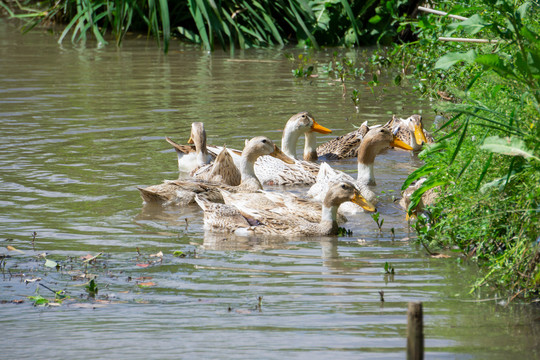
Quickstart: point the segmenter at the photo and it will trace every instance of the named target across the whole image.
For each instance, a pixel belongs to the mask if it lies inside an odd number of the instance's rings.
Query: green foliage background
[[[437,143],[423,151],[420,155],[426,164],[413,173],[404,184],[403,189],[422,176],[429,178],[412,197],[411,210],[429,188],[437,188],[440,195],[437,202],[414,224],[420,240],[427,247],[449,248],[477,261],[485,269],[475,285],[475,289],[487,286],[513,298],[517,297],[538,298],[540,281],[540,122],[540,47],[538,3],[531,1],[484,1],[479,2],[461,2],[460,6],[447,6],[441,2],[439,9],[467,17],[465,21],[427,14],[402,22],[402,27],[409,27],[418,38],[415,42],[393,46],[390,58],[394,64],[407,64],[398,69],[416,89],[426,96],[453,100],[440,102],[437,109],[448,117],[435,132]],[[497,41],[490,44],[455,42],[441,42],[440,37],[482,38]]]
[[[107,33],[112,34],[118,46],[128,31],[148,32],[162,42],[164,51],[168,50],[171,34],[202,45],[211,51],[218,45],[225,49],[244,48],[266,46],[282,46],[286,44],[298,44],[316,48],[325,45],[340,46],[364,45],[388,40],[395,35],[396,18],[413,10],[419,0],[369,0],[365,1],[329,0],[192,0],[177,1],[157,0],[69,0],[63,1],[47,0],[43,1],[23,0],[19,2],[0,3],[4,10],[14,17],[30,19],[27,29],[51,21],[68,23],[60,39],[60,43],[70,32],[72,42],[85,41],[89,33],[101,44],[106,44]]]

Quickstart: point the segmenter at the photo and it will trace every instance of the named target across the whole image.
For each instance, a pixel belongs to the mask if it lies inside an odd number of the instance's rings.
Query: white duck
[[[177,144],[168,137],[165,138],[174,148],[177,154],[178,162],[178,167],[180,172],[190,173],[194,170],[211,162],[216,157],[209,154],[208,151],[206,141],[206,131],[202,122],[192,122],[190,137],[187,144],[194,144],[194,146],[182,145]]]
[[[240,165],[241,183],[238,187],[233,187],[218,183],[209,182],[198,180],[182,180],[166,181],[162,184],[151,186],[144,188],[138,188],[145,203],[158,203],[162,205],[176,205],[183,206],[192,203],[196,194],[204,193],[211,197],[212,201],[223,201],[218,188],[226,188],[232,191],[255,191],[263,188],[254,171],[254,164],[259,156],[268,155],[275,157],[289,163],[295,162],[288,157],[268,138],[263,136],[259,136],[247,141],[241,157]],[[221,154],[230,154],[225,148]]]
[[[287,164],[274,158],[267,156],[261,156],[255,164],[255,172],[261,183],[271,185],[302,185],[314,183],[319,169],[319,165],[310,161],[300,160],[296,159],[296,149],[298,138],[303,134],[306,138],[304,150],[304,159],[316,160],[316,141],[315,132],[326,134],[331,133],[330,130],[318,124],[308,112],[301,112],[292,116],[288,121],[285,126],[282,137],[282,147],[285,154],[295,160],[294,164]],[[239,151],[235,150],[229,150],[236,164],[239,165],[240,158]],[[215,146],[216,147],[208,146],[209,152],[220,151],[223,147]]]

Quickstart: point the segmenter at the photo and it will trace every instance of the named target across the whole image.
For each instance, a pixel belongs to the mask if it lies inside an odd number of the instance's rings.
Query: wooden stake
[[[448,17],[451,18],[463,21],[466,20],[468,20],[468,18],[456,15],[449,15],[445,12],[428,8],[419,6],[418,9],[419,10],[430,13],[442,16],[444,16],[448,15]]]
[[[408,302],[407,323],[407,360],[424,360],[424,345],[423,322],[423,317],[422,302]]]

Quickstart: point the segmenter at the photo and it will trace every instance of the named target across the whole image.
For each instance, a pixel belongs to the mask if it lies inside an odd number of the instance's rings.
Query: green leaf
[[[30,296],[27,298],[34,302],[34,306],[45,305],[49,303],[49,300],[39,295],[35,295],[37,296]]]
[[[475,191],[478,191],[479,188],[481,183],[485,176],[491,164],[491,159],[492,161],[493,154],[490,154],[488,159],[485,164],[479,177],[475,188]]]
[[[448,53],[440,58],[436,63],[434,67],[436,69],[447,70],[451,67],[458,62],[464,61],[468,63],[474,62],[476,55],[476,50],[470,50],[467,52],[452,52]]]
[[[506,155],[513,156],[522,156],[528,160],[532,158],[540,162],[540,158],[536,157],[532,151],[526,147],[525,143],[520,139],[514,137],[510,137],[502,138],[495,136],[491,136],[493,137],[488,137],[480,148],[489,151]]]
[[[469,118],[468,118],[465,123],[463,128],[461,136],[457,143],[453,154],[450,161],[449,166],[453,163],[457,156],[457,154],[458,154],[466,135],[469,122]]]
[[[503,60],[498,55],[494,54],[483,54],[485,55],[480,55],[476,57],[475,62],[485,66],[492,69],[501,75],[514,75],[513,71],[509,67],[505,65]]]
[[[435,152],[438,152],[446,149],[447,147],[447,143],[445,142],[435,142],[437,143],[429,144],[425,144],[423,150],[417,156],[421,158]]]
[[[413,210],[419,203],[421,199],[423,194],[429,190],[436,187],[448,184],[448,180],[440,179],[433,177],[425,181],[418,189],[414,191],[410,198],[411,200],[409,205],[408,210],[409,211]]]
[[[346,12],[350,20],[354,34],[357,45],[360,45],[360,31],[356,22],[356,19],[353,11],[348,1],[344,0],[340,0],[342,5]],[[370,2],[369,0],[368,3]],[[364,5],[365,6],[368,4]]]
[[[162,29],[163,42],[164,48],[164,53],[167,54],[168,52],[171,31],[170,30],[170,18],[169,13],[168,4],[167,0],[159,0]]]
[[[420,178],[428,175],[432,172],[437,169],[435,166],[425,165],[416,170],[408,176],[408,177],[403,184],[401,189],[402,191],[407,189],[412,183]]]
[[[476,14],[461,22],[449,24],[448,28],[454,31],[460,28],[468,35],[474,35],[482,30],[486,27],[491,26],[486,21]]]
[[[374,16],[367,21],[372,24],[376,24],[378,23],[382,20],[381,16],[377,15]]]

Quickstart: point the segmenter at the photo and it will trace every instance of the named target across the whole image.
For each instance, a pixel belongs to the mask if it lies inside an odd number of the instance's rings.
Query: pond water
[[[169,55],[164,57],[151,39],[129,37],[120,50],[111,45],[102,49],[57,45],[55,36],[37,31],[24,35],[11,23],[0,21],[0,180],[0,254],[4,256],[0,278],[1,355],[11,359],[62,358],[174,359],[213,358],[310,359],[405,358],[407,302],[424,302],[426,358],[537,358],[539,354],[539,312],[524,305],[503,306],[492,294],[468,294],[478,267],[460,261],[456,255],[445,259],[431,259],[422,248],[407,240],[410,236],[403,212],[392,202],[405,177],[421,163],[408,152],[388,151],[378,156],[375,170],[381,199],[380,212],[385,221],[381,232],[367,213],[352,217],[346,226],[354,236],[331,238],[242,238],[204,233],[201,212],[197,207],[151,211],[144,209],[136,187],[156,184],[177,177],[176,154],[164,140],[165,135],[185,144],[192,121],[204,121],[210,143],[240,148],[245,138],[263,134],[279,142],[284,123],[294,113],[308,109],[319,123],[334,130],[333,134],[317,137],[320,143],[349,131],[362,122],[385,123],[394,113],[403,117],[420,112],[428,126],[435,116],[429,101],[421,100],[409,89],[390,85],[391,80],[380,76],[381,84],[372,92],[366,80],[349,81],[346,96],[338,82],[328,78],[295,79],[290,71],[297,66],[283,55],[304,53],[299,49],[259,50],[208,53],[189,45],[173,43]],[[60,306],[34,306],[29,296],[55,297],[52,291],[64,290],[67,297]],[[99,291],[94,300],[88,299],[84,274],[96,274]],[[355,159],[331,164],[340,169],[355,173]],[[311,54],[315,61],[330,62],[333,49]],[[337,50],[343,55],[364,59],[366,51]],[[361,99],[357,112],[349,96],[356,87]],[[60,271],[45,265],[45,257],[61,265]],[[84,263],[81,257],[103,253],[95,261]],[[384,263],[395,267],[395,275],[385,274]],[[301,195],[308,187],[297,187],[292,190]],[[379,291],[384,291],[384,303],[380,299]],[[150,257],[161,251],[164,257]]]

